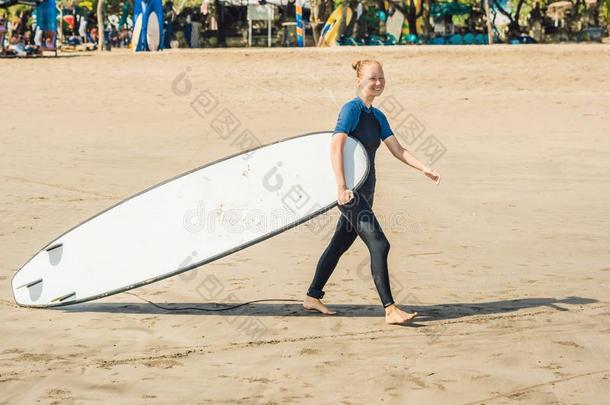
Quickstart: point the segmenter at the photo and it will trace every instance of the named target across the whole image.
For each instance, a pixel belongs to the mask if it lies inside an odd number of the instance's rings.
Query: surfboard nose
[[[40,306],[59,305],[65,301],[73,299],[75,294],[71,291],[65,291],[61,293],[55,293],[56,297],[50,297],[54,294],[49,289],[48,282],[45,281],[45,276],[49,275],[53,272],[61,271],[60,265],[64,254],[64,245],[60,242],[52,242],[48,247],[40,251],[17,272],[12,280],[12,290],[16,303],[21,306]]]

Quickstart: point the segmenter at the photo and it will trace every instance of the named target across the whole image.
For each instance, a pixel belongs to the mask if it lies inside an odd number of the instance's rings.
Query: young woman
[[[376,180],[374,162],[376,151],[382,140],[396,158],[408,165],[421,171],[438,185],[440,181],[440,175],[422,163],[401,146],[393,134],[386,118],[380,110],[372,106],[373,100],[383,92],[385,85],[384,73],[380,63],[373,60],[361,60],[352,64],[356,72],[356,81],[359,95],[345,104],[340,112],[331,145],[331,158],[338,189],[338,202],[341,216],[329,245],[323,253],[318,263],[314,277],[303,303],[304,308],[318,311],[324,314],[334,314],[320,300],[324,295],[323,288],[336,266],[342,254],[346,252],[358,235],[365,242],[370,254],[373,279],[385,310],[385,319],[388,324],[404,324],[418,314],[401,311],[395,304],[390,289],[387,260],[390,245],[379,224],[372,210],[373,199]],[[355,138],[363,144],[368,154],[370,170],[368,176],[359,190],[355,192],[347,189],[343,170],[343,147],[348,136]]]

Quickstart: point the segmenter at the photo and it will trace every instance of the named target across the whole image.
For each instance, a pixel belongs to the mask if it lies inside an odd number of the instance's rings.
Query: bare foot
[[[332,315],[336,314],[336,312],[329,310],[319,299],[308,296],[306,296],[303,303],[303,307],[308,310],[316,310],[322,313],[323,314]]]
[[[395,305],[391,305],[384,309],[386,313],[385,320],[387,324],[403,325],[407,323],[418,315],[418,312],[408,313],[401,310]]]

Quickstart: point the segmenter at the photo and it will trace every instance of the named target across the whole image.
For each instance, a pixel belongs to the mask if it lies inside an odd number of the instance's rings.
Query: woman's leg
[[[323,288],[337,265],[340,258],[349,248],[353,243],[357,236],[355,229],[349,223],[349,221],[342,214],[337,224],[335,232],[328,246],[323,253],[320,258],[317,265],[315,274],[308,291],[307,295],[314,298],[321,299],[324,295]]]
[[[399,309],[394,303],[391,292],[389,278],[387,261],[390,245],[381,228],[371,208],[373,201],[373,188],[368,188],[361,192],[355,192],[353,200],[348,204],[339,207],[342,214],[331,242],[320,259],[315,276],[304,303],[304,307],[308,309],[315,309],[321,312],[329,314],[333,313],[318,300],[325,294],[322,290],[337,264],[340,257],[351,245],[357,235],[361,237],[369,250],[371,258],[371,270],[376,287],[386,313],[385,317],[386,323],[403,325],[415,317],[418,313],[407,313]]]
[[[348,204],[339,207],[342,213],[342,217],[346,217],[350,225],[350,232],[355,231],[365,243],[369,251],[371,259],[371,270],[373,279],[384,308],[394,304],[391,292],[389,279],[387,259],[390,248],[390,244],[371,208],[372,200],[372,195],[366,195],[359,192],[356,192],[352,201]]]

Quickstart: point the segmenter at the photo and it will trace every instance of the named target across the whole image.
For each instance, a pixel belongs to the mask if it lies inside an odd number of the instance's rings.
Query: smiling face
[[[360,95],[364,97],[375,97],[381,95],[385,87],[385,79],[383,69],[378,63],[371,63],[363,66],[360,77],[356,78]]]

